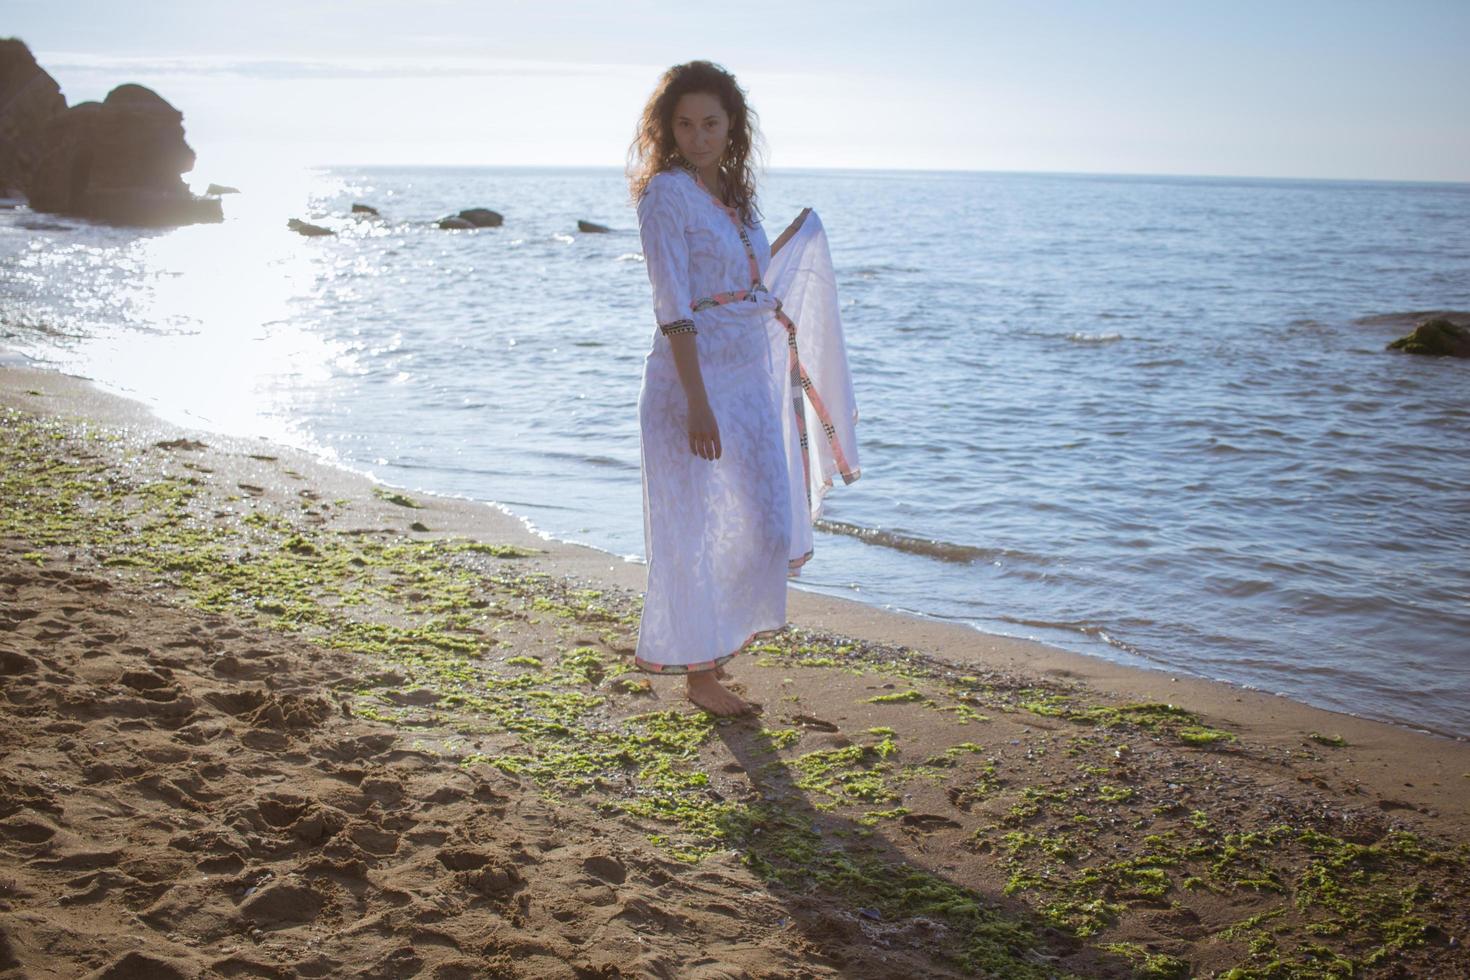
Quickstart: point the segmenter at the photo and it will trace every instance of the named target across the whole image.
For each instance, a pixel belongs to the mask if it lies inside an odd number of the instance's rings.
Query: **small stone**
[[[288,229],[308,237],[333,236],[335,232],[321,226],[305,222],[298,219],[293,218],[288,220],[287,225]]]

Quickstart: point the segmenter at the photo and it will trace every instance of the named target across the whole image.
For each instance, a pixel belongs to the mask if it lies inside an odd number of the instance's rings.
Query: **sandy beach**
[[[1470,976],[1470,745],[1231,687],[1113,665],[1041,646],[793,590],[789,631],[738,656],[728,670],[760,716],[718,721],[683,700],[681,678],[650,678],[631,669],[643,568],[586,548],[544,540],[498,508],[392,490],[281,447],[177,428],[76,378],[14,366],[0,368],[0,978],[344,977],[704,978]]]

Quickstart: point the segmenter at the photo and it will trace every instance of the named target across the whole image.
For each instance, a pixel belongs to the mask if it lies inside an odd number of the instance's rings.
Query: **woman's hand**
[[[780,234],[772,246],[771,251],[773,256],[800,228],[812,208],[808,207],[803,209],[796,219]]]
[[[688,422],[688,433],[691,452],[704,459],[713,460],[721,457],[721,445],[718,427],[713,411],[706,400],[700,400],[689,405]]]

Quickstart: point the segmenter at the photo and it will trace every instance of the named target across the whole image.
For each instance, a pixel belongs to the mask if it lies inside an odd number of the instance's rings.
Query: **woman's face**
[[[689,93],[680,97],[674,108],[672,123],[675,142],[681,154],[699,169],[716,165],[723,155],[729,136],[729,118],[718,97],[709,93]]]

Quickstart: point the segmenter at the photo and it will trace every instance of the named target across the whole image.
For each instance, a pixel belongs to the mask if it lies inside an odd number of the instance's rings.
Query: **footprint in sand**
[[[464,886],[492,898],[505,898],[526,887],[526,881],[513,859],[470,848],[445,848],[435,856],[445,868],[453,872],[456,880]]]
[[[78,870],[93,870],[114,866],[123,855],[122,850],[92,851],[81,850],[63,854],[57,857],[34,859],[25,863],[26,867],[38,870],[55,871]]]
[[[35,638],[44,641],[53,641],[73,634],[75,630],[73,625],[65,620],[53,617],[44,620],[40,620],[33,624],[36,628]]]
[[[43,844],[57,834],[57,828],[33,815],[27,814],[18,814],[0,820],[0,837],[22,844]]]
[[[251,893],[238,907],[242,916],[258,924],[297,924],[310,922],[317,918],[327,904],[328,898],[308,884],[289,880],[274,881]]]
[[[32,657],[10,650],[0,650],[0,676],[15,677],[24,674],[36,673],[38,667],[37,661]]]
[[[261,688],[234,692],[215,692],[205,696],[206,701],[255,728],[283,731],[300,731],[316,728],[332,716],[334,709],[331,703],[320,696],[304,697],[299,695],[276,693]]]
[[[834,733],[841,731],[836,724],[809,715],[799,714],[792,717],[791,721],[801,727],[823,732]]]
[[[312,749],[313,754],[321,758],[336,762],[364,762],[381,756],[390,750],[398,741],[397,736],[385,733],[348,738],[341,741],[314,745]]]
[[[173,681],[173,672],[165,667],[158,667],[151,670],[126,670],[119,679],[120,683],[145,697],[156,700],[172,700],[183,692]]]
[[[120,891],[124,893],[123,903],[131,907],[146,906],[171,887],[171,883],[164,882],[147,885],[130,875],[107,869],[103,869],[68,880],[64,886],[71,890],[57,898],[58,905],[89,905],[104,901],[111,892]]]
[[[943,829],[958,829],[962,827],[961,823],[940,815],[916,813],[902,815],[901,824],[905,827],[923,833],[933,833]]]
[[[750,974],[738,965],[717,961],[695,965],[691,965],[690,971],[684,975],[689,980],[751,980]]]
[[[582,869],[595,878],[612,885],[622,885],[626,879],[627,870],[623,863],[614,857],[607,855],[593,855],[582,862]]]
[[[192,969],[187,971],[167,959],[133,950],[106,966],[86,975],[82,980],[184,980],[196,974]]]
[[[635,926],[639,926],[669,934],[683,933],[693,924],[688,918],[660,907],[640,896],[633,896],[624,901],[619,911],[611,918],[625,920]]]
[[[345,836],[364,852],[375,857],[386,857],[395,854],[398,850],[400,839],[398,834],[362,821],[354,821],[345,829]]]

